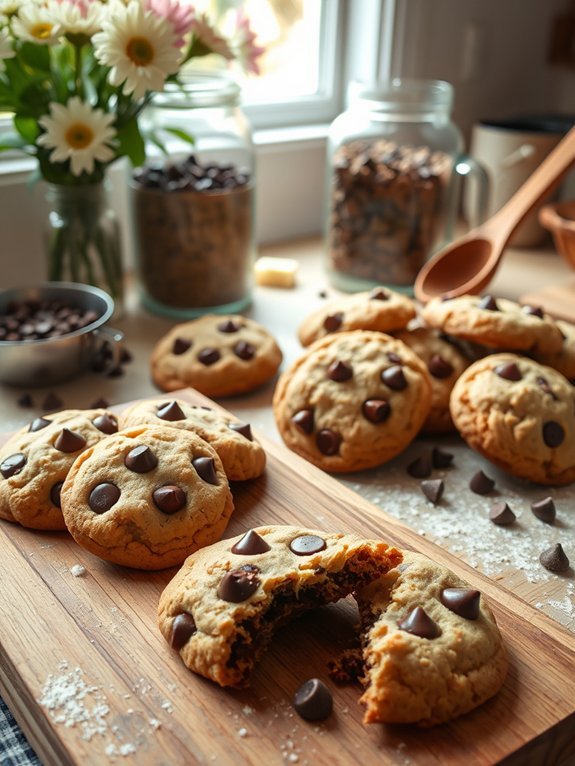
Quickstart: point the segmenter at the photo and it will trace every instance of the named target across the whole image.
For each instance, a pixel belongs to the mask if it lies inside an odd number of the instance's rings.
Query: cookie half
[[[364,723],[415,723],[425,726],[442,723],[470,711],[498,692],[504,682],[508,664],[503,641],[495,620],[483,595],[449,570],[419,554],[404,552],[404,562],[356,594],[361,614],[365,689],[360,701],[366,707]]]
[[[241,315],[206,315],[196,320],[176,325],[155,346],[151,359],[151,373],[155,384],[163,391],[172,391],[189,386],[209,396],[228,396],[252,391],[265,383],[275,375],[282,361],[282,353],[274,338],[262,325]]]
[[[322,306],[307,317],[301,324],[298,331],[298,336],[302,345],[306,346],[323,337],[333,333],[360,330],[387,332],[403,329],[416,314],[414,302],[406,296],[385,287],[377,287],[370,291],[341,297]]]
[[[61,492],[62,511],[68,529],[78,544],[107,561],[139,569],[156,570],[180,564],[190,553],[221,538],[233,509],[233,501],[223,466],[217,454],[209,444],[195,434],[167,427],[140,426],[121,431],[83,453],[70,470]]]
[[[318,606],[336,601],[373,580],[401,561],[401,553],[382,542],[363,539],[354,535],[329,533],[289,526],[268,526],[254,529],[241,536],[219,542],[190,556],[163,592],[159,604],[159,627],[164,637],[189,669],[223,686],[244,687],[248,685],[253,668],[269,643],[274,631],[292,618]]]
[[[264,449],[254,437],[249,424],[240,422],[232,416],[215,409],[193,405],[179,399],[149,399],[137,403],[128,408],[119,415],[121,429],[145,424],[168,426],[189,431],[196,434],[209,443],[219,455],[226,474],[229,480],[244,480],[256,478],[262,474],[265,468],[266,458]]]
[[[451,394],[450,409],[456,428],[471,447],[511,474],[544,484],[567,484],[575,480],[575,388],[556,370],[515,354],[494,354],[480,360],[469,367],[457,381]]]
[[[428,416],[431,404],[431,385],[425,364],[412,350],[399,340],[378,332],[357,331],[332,335],[316,342],[280,377],[274,393],[273,408],[278,429],[287,446],[317,466],[329,472],[355,471],[383,464],[404,450],[417,434]]]
[[[62,515],[60,494],[62,485],[72,465],[78,456],[101,440],[118,430],[117,415],[104,409],[66,410],[36,418],[30,424],[13,435],[0,449],[0,518],[19,523],[23,526],[40,530],[65,530],[66,526]]]
[[[509,351],[539,351],[553,352],[561,350],[563,339],[561,333],[554,320],[537,307],[523,306],[511,300],[489,296],[464,295],[458,298],[448,299],[435,298],[423,307],[422,315],[427,325],[441,330],[455,337],[481,344],[496,350]]]

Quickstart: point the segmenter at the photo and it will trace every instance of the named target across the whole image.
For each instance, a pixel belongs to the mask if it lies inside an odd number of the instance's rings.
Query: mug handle
[[[454,228],[462,197],[462,191],[463,181],[475,184],[477,192],[474,196],[475,202],[469,214],[468,226],[472,229],[484,222],[487,217],[488,202],[490,181],[488,173],[482,164],[469,155],[461,154],[456,158],[453,168],[453,196],[450,207],[452,218],[447,234],[448,241],[452,241],[454,234]]]
[[[98,342],[99,340],[101,347],[106,342],[110,345],[112,356],[112,363],[114,367],[119,367],[121,363],[122,354],[124,346],[124,333],[121,331],[114,328],[104,326],[94,330],[93,334]]]

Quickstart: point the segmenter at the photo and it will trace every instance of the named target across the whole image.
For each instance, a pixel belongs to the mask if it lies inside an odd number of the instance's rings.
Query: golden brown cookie
[[[557,320],[556,323],[563,336],[563,342],[560,350],[554,353],[550,353],[544,349],[534,355],[537,361],[547,366],[552,367],[562,374],[573,384],[575,384],[575,325],[565,321]]]
[[[507,658],[501,635],[484,596],[448,569],[419,554],[404,552],[404,562],[356,594],[361,614],[365,689],[360,701],[366,708],[364,722],[411,723],[428,726],[450,720],[473,709],[495,694],[503,684],[507,670]]]
[[[105,437],[118,430],[117,415],[104,409],[87,410],[66,410],[36,418],[30,424],[13,435],[0,449],[0,518],[17,522],[26,527],[42,530],[66,530],[61,508],[60,491],[64,480],[77,457]]]
[[[309,315],[301,324],[298,331],[298,336],[302,345],[306,346],[323,337],[335,333],[356,330],[366,330],[388,332],[403,329],[416,314],[414,302],[406,296],[384,287],[377,287],[370,291],[341,297],[326,304]]]
[[[449,400],[452,388],[460,374],[469,366],[469,360],[456,345],[445,338],[440,331],[423,327],[417,327],[394,333],[396,337],[412,349],[423,361],[426,365],[430,376],[432,391],[431,409],[421,431],[431,434],[445,433],[455,429],[449,411]]]
[[[511,474],[545,484],[567,484],[575,480],[575,388],[560,373],[533,360],[513,354],[494,354],[475,362],[458,378],[451,395],[450,408],[455,427],[471,447]]]
[[[431,385],[426,367],[419,357],[401,341],[379,332],[358,331],[331,335],[312,344],[279,379],[273,398],[273,408],[278,430],[288,447],[319,467],[330,472],[355,471],[380,465],[402,452],[418,433],[429,414],[431,403]]]
[[[239,315],[206,315],[196,320],[176,325],[155,346],[151,359],[151,373],[155,384],[163,391],[171,391],[190,386],[207,395],[216,397],[234,395],[254,390],[268,381],[275,375],[282,361],[282,354],[274,338],[263,326],[252,320]]]
[[[489,296],[464,295],[458,298],[448,299],[435,298],[423,307],[422,316],[427,324],[457,338],[475,342],[496,349],[509,351],[516,350],[537,352],[544,349],[548,352],[560,351],[563,341],[561,333],[554,320],[537,307],[523,306],[511,300]]]
[[[144,424],[169,426],[193,432],[209,443],[219,455],[229,480],[244,480],[256,478],[262,474],[265,468],[266,456],[263,447],[254,437],[249,424],[240,422],[232,416],[219,410],[190,404],[184,400],[156,399],[149,399],[135,403],[120,414],[120,429]]]
[[[189,432],[168,427],[140,426],[121,431],[84,452],[72,467],[61,491],[62,512],[69,531],[77,542],[92,553],[110,562],[141,569],[156,570],[180,564],[190,553],[221,538],[233,509],[233,501],[222,463],[213,448],[201,438]]]
[[[248,685],[253,668],[265,650],[275,630],[290,619],[318,606],[338,600],[373,580],[401,561],[401,554],[381,541],[366,540],[354,535],[329,533],[289,526],[265,526],[205,548],[190,556],[163,592],[159,604],[159,627],[164,637],[189,669],[224,686],[243,687]]]

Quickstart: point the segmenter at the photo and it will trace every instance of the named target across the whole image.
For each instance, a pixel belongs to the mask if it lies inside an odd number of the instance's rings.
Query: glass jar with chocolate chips
[[[471,158],[462,156],[463,142],[461,134],[450,118],[453,96],[453,87],[444,81],[395,79],[372,87],[354,83],[350,91],[350,107],[331,124],[328,140],[328,157],[326,246],[330,279],[336,287],[350,292],[368,289],[372,286],[382,284],[410,293],[418,271],[435,249],[450,239],[456,213],[459,176],[470,172],[477,176],[479,184],[477,224],[483,216],[486,174]]]
[[[136,264],[143,304],[153,312],[175,317],[192,318],[204,313],[240,311],[250,303],[254,252],[254,155],[250,127],[239,106],[239,86],[230,79],[215,75],[195,74],[187,78],[182,89],[168,86],[164,92],[156,95],[147,111],[144,129],[149,143],[162,148],[145,165],[134,172],[132,187],[132,207],[136,253]]]

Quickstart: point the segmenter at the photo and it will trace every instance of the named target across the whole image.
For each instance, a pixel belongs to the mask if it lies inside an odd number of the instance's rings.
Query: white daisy
[[[15,54],[15,52],[12,47],[11,39],[6,30],[0,30],[0,71],[4,71],[4,59],[12,58]]]
[[[108,81],[113,85],[123,84],[123,91],[125,95],[133,94],[134,98],[141,98],[148,90],[161,91],[167,76],[178,71],[181,55],[181,51],[175,46],[175,37],[172,27],[166,19],[160,18],[149,11],[145,11],[139,2],[131,2],[126,8],[116,3],[111,10],[111,16],[102,22],[102,31],[93,36],[94,53],[100,63],[111,67]]]
[[[16,14],[22,5],[24,0],[0,0],[0,15],[10,18]]]
[[[115,158],[115,152],[109,145],[116,135],[116,130],[111,125],[115,118],[113,114],[108,114],[100,109],[94,109],[87,103],[76,97],[72,97],[66,105],[55,103],[50,104],[50,114],[40,118],[39,123],[46,131],[37,140],[37,144],[53,149],[50,155],[51,162],[63,162],[70,160],[72,174],[78,176],[84,171],[92,173],[95,161],[107,162]]]
[[[60,28],[53,18],[48,8],[44,5],[28,3],[21,6],[17,16],[13,20],[13,30],[14,36],[23,40],[33,42],[39,44],[51,45],[57,43],[60,35]]]
[[[103,13],[103,6],[98,2],[85,3],[75,2],[72,0],[51,0],[48,6],[52,17],[61,27],[61,34],[66,35],[83,35],[90,37],[101,29],[101,25]]]

